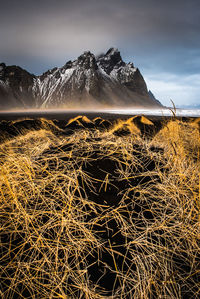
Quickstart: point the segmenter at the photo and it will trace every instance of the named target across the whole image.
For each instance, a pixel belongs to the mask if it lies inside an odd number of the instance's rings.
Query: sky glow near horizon
[[[124,60],[133,62],[135,66],[139,68],[149,88],[164,105],[171,105],[170,98],[174,101],[176,105],[185,105],[200,104],[200,40],[199,36],[200,28],[200,0],[170,0],[166,1],[148,0],[87,0],[83,1],[79,0],[39,0],[33,1],[29,0],[7,1],[0,0],[0,60],[8,65],[16,64],[35,74],[40,74],[52,67],[65,65],[66,61],[76,59],[84,50],[89,50],[95,54],[99,54],[106,51],[113,46],[119,49]]]

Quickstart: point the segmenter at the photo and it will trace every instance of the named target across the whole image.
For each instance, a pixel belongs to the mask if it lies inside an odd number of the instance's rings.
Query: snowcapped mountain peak
[[[106,58],[111,60],[116,63],[119,63],[117,62],[122,61],[121,55],[118,49],[116,48],[112,48],[114,47],[110,48],[106,53],[105,56]]]
[[[68,69],[72,67],[72,61],[70,60],[68,61],[67,61],[65,65],[64,64],[63,69]]]
[[[93,54],[89,51],[85,51],[83,54],[78,57],[78,59],[73,62],[73,65],[76,66],[82,67],[86,69],[95,69],[99,68],[97,66],[96,60],[94,54]]]
[[[132,68],[134,68],[134,66],[132,62],[129,62],[127,65]]]
[[[121,66],[125,66],[125,64],[121,57],[119,50],[116,48],[110,48],[106,53],[99,56],[97,60],[98,65],[100,65],[103,70],[109,75],[114,68],[118,68]]]
[[[85,107],[94,106],[98,107],[107,106],[122,106],[126,105],[133,106],[158,106],[160,105],[148,92],[146,84],[138,68],[134,67],[133,63],[125,63],[122,59],[120,52],[117,48],[110,48],[107,52],[96,57],[91,51],[86,51],[73,61],[69,61],[61,68],[56,67],[47,71],[40,76],[35,76],[18,67],[14,66],[7,67],[5,64],[0,64],[0,103],[5,99],[12,98],[12,105],[16,102],[19,107],[19,101],[21,106],[40,107],[50,107],[54,108],[63,107]],[[4,103],[4,107],[8,103]],[[27,97],[27,103],[25,102]]]

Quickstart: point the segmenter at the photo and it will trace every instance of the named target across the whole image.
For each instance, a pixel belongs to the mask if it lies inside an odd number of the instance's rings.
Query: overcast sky
[[[0,60],[8,65],[16,64],[35,74],[40,74],[50,68],[64,65],[67,60],[74,59],[84,51],[89,50],[95,54],[105,52],[112,46],[117,47],[120,51],[123,59],[127,62],[131,61],[140,69],[147,83],[148,87],[163,104],[169,105],[172,98],[177,105],[200,104],[200,0],[70,0],[15,0],[0,0]]]

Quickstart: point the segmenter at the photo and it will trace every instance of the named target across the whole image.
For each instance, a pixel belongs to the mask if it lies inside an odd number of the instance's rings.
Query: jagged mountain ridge
[[[125,63],[122,59],[119,50],[111,47],[106,53],[96,56],[89,51],[85,52],[73,61],[69,61],[62,67],[49,70],[40,76],[36,76],[28,72],[17,66],[6,66],[4,63],[0,64],[0,109],[17,107],[18,108],[37,108],[41,107],[45,108],[76,107],[87,108],[91,106],[100,107],[125,106],[157,107],[162,105],[148,92],[146,84],[138,68],[134,67],[133,63]]]

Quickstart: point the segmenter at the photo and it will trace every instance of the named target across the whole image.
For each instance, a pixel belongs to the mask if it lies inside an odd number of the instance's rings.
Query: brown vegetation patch
[[[152,139],[143,135],[132,119],[117,122],[109,129],[87,128],[82,127],[72,131],[68,137],[62,130],[55,133],[51,121],[46,128],[23,131],[0,144],[0,291],[2,298],[151,298],[198,298],[200,294],[200,243],[199,210],[200,206],[199,179],[199,158],[200,138],[198,128],[191,122],[186,123],[176,120],[170,122]],[[115,134],[126,127],[128,134]],[[144,125],[155,127],[146,121]],[[84,120],[80,116],[75,122]],[[91,124],[85,118],[85,124]],[[96,118],[92,123],[98,123]],[[99,124],[103,121],[98,119]]]

